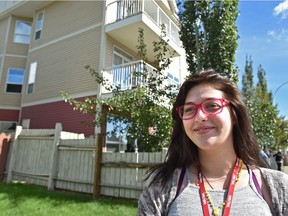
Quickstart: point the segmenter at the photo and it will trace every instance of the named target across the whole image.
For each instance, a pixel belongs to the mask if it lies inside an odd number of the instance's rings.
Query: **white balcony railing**
[[[124,90],[131,89],[136,86],[140,86],[144,84],[146,80],[143,80],[143,73],[146,72],[148,73],[146,74],[153,73],[154,69],[151,65],[145,63],[142,60],[136,61],[124,64],[111,67],[104,69],[102,72],[104,79],[108,80],[108,83],[112,85],[115,89],[117,86],[120,90]],[[103,88],[102,93],[107,93],[110,91],[108,90],[104,90]]]
[[[106,24],[110,24],[124,19],[128,17],[142,13],[145,13],[151,20],[155,22],[155,24],[159,26],[159,29],[164,23],[166,30],[167,36],[173,40],[176,44],[180,46],[179,30],[180,30],[176,23],[173,22],[169,17],[157,4],[154,0],[119,0],[121,1],[116,1],[109,4],[106,9]]]
[[[115,89],[117,87],[121,90],[126,90],[131,89],[138,86],[142,86],[146,84],[147,79],[152,75],[156,75],[155,73],[156,69],[152,66],[148,64],[141,60],[137,61],[136,61],[125,64],[119,65],[102,70],[102,74],[104,79],[108,80],[109,85],[112,85],[112,89]],[[170,85],[172,84],[176,86],[180,83],[175,82],[175,80],[169,78],[164,81],[163,85]],[[101,93],[111,93],[111,90],[106,90],[108,89],[103,88]]]

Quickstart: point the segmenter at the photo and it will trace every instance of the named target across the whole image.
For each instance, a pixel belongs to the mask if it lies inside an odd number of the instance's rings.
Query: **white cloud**
[[[288,0],[286,0],[282,2],[274,8],[273,14],[277,16],[277,15],[281,15],[282,20],[283,19],[288,18]]]
[[[277,32],[276,31],[272,31],[272,30],[267,32],[268,36],[270,36],[275,39],[277,40],[284,41],[288,41],[288,29],[282,28],[281,31]]]

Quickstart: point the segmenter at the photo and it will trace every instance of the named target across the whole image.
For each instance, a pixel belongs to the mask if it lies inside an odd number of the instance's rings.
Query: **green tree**
[[[273,105],[273,97],[272,93],[268,91],[267,81],[265,77],[266,73],[262,66],[259,66],[257,75],[258,81],[255,87],[253,81],[253,62],[250,56],[249,61],[246,56],[245,70],[242,79],[242,92],[245,97],[245,101],[247,105],[250,115],[254,132],[260,145],[266,145],[272,150],[276,150],[283,149],[287,148],[288,144],[288,122],[283,115],[278,118],[278,113],[277,106]]]
[[[245,97],[246,102],[248,102],[253,98],[255,90],[254,86],[253,75],[253,62],[250,56],[249,61],[246,55],[245,70],[242,79],[242,92]]]
[[[181,26],[180,37],[186,52],[188,67],[190,73],[195,73],[204,68],[212,68],[221,73],[223,73],[228,76],[232,80],[236,82],[238,81],[238,71],[235,65],[235,53],[238,45],[237,42],[238,37],[236,24],[236,20],[239,14],[238,7],[238,0],[232,0],[197,1],[182,0],[178,0],[178,6],[180,9],[179,17]]]
[[[249,61],[246,57],[245,71],[242,78],[242,91],[250,114],[253,130],[257,137],[258,142],[261,146],[266,145],[270,148],[274,146],[276,142],[275,137],[276,128],[277,112],[278,114],[277,107],[273,105],[273,98],[271,92],[268,92],[267,82],[265,77],[266,73],[260,64],[257,74],[258,82],[254,88],[253,81],[253,63],[250,56]]]
[[[257,72],[258,82],[256,87],[254,103],[255,107],[253,114],[253,123],[252,121],[254,131],[256,134],[259,144],[264,145],[264,144],[271,145],[275,145],[275,137],[274,137],[276,126],[276,121],[278,112],[276,107],[273,104],[273,100],[272,93],[268,92],[267,83],[266,78],[265,80],[266,73],[261,64],[258,68],[258,74]]]
[[[251,122],[254,122],[253,114],[255,113],[255,106],[254,102],[255,96],[255,90],[253,78],[253,62],[250,56],[249,61],[246,55],[245,69],[244,73],[242,77],[242,92],[245,98],[244,99],[250,114],[250,116],[253,121]]]
[[[286,117],[284,116],[280,116],[276,121],[276,129],[274,137],[275,137],[275,142],[276,142],[272,149],[273,150],[277,151],[280,149],[284,150],[284,149],[288,148],[288,120],[284,118]]]
[[[172,56],[175,54],[168,49],[168,43],[163,39],[166,35],[164,27],[162,27],[162,33],[158,41],[153,42],[155,58],[154,64],[155,68],[152,72],[148,70],[146,62],[144,61],[139,70],[133,71],[133,76],[142,81],[138,85],[131,89],[123,91],[118,87],[111,84],[99,72],[87,65],[86,68],[95,79],[97,83],[106,89],[113,92],[113,96],[108,98],[87,98],[83,101],[79,101],[72,98],[66,93],[62,92],[62,95],[68,103],[70,103],[75,109],[88,114],[97,116],[94,122],[86,123],[90,125],[100,125],[106,122],[113,122],[115,125],[113,133],[119,132],[126,134],[129,142],[137,141],[139,150],[148,152],[159,151],[169,143],[172,124],[171,113],[171,106],[175,96],[173,90],[176,86],[164,83],[168,78],[164,73],[164,69],[170,65]],[[147,53],[143,29],[139,29],[138,44],[138,55],[142,60],[147,60]]]

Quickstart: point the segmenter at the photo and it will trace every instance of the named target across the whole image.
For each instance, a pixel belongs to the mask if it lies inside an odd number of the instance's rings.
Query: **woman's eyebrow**
[[[202,104],[203,101],[215,99],[219,99],[219,96],[218,98],[216,97],[206,97],[208,98],[203,98],[201,102]],[[183,104],[197,104],[197,103],[190,101],[187,102]],[[199,103],[198,102],[198,104],[199,104]]]

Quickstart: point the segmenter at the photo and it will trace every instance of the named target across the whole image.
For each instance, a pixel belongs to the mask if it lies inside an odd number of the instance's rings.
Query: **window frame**
[[[5,88],[5,93],[20,94],[22,93],[23,89],[24,82],[25,76],[25,69],[19,68],[9,67],[7,71],[6,83]],[[16,70],[21,71],[23,72],[22,77],[22,83],[17,82],[13,82],[9,81],[10,73],[11,72],[13,71],[11,70]],[[21,86],[21,90],[20,92],[18,91],[7,91],[8,85],[17,85]],[[13,76],[12,74],[11,76]]]
[[[34,40],[37,40],[41,38],[43,28],[44,18],[44,11],[39,11],[37,14],[36,18],[35,29],[34,36]],[[42,16],[39,15],[42,14]],[[39,27],[38,25],[39,22]]]
[[[31,62],[30,65],[28,80],[27,85],[27,94],[31,94],[33,93],[35,88],[35,84],[37,69],[37,62]]]
[[[124,50],[116,46],[114,46],[113,49],[113,57],[112,64],[113,66],[117,66],[117,64],[114,64],[114,56],[116,55],[122,59],[122,64],[128,63],[134,60],[133,56]]]
[[[113,49],[113,57],[112,61],[113,73],[113,85],[119,86],[119,84],[121,88],[127,88],[129,84],[129,78],[131,71],[121,68],[117,69],[118,66],[132,62],[134,59],[134,57],[124,50],[116,46],[114,46]],[[116,57],[120,59],[121,61],[120,65],[116,63]],[[121,79],[124,78],[124,80]]]
[[[29,44],[30,44],[31,40],[32,28],[32,22],[27,21],[23,20],[16,20],[15,25],[13,40],[14,43]],[[26,35],[27,34],[18,33],[17,30],[17,23],[19,23],[19,22],[23,23],[30,24],[30,33]],[[16,39],[17,37],[15,36],[20,36],[21,38],[24,37],[28,37],[28,42],[18,41],[16,41]]]
[[[8,132],[12,132],[16,130],[16,127],[18,123],[14,121],[0,121],[0,128],[1,132],[7,133]],[[5,125],[6,124],[12,124],[12,125],[8,127],[10,128],[8,128],[4,130],[4,128],[6,128]]]

